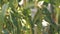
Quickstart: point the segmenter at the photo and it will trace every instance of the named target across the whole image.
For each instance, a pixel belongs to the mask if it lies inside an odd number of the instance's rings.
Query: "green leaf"
[[[2,7],[2,9],[0,17],[0,32],[2,29],[2,25],[4,22],[4,20],[5,14],[8,8],[8,4],[4,4]]]
[[[2,7],[1,18],[1,22],[3,23],[4,22],[4,18],[7,10],[8,8],[8,4],[4,4]]]

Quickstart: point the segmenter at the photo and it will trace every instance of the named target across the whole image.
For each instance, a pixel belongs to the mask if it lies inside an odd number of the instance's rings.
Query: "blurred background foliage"
[[[0,34],[60,34],[60,0],[0,0]]]

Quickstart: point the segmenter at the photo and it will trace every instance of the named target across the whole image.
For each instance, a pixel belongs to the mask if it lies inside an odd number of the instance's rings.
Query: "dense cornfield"
[[[0,0],[0,34],[60,34],[60,0]]]

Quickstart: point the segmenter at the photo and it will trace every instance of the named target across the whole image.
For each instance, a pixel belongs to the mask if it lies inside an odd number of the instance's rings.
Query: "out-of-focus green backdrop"
[[[0,34],[60,34],[60,0],[0,0]]]

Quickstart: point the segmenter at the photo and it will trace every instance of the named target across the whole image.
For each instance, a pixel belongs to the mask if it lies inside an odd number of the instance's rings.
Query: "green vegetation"
[[[0,0],[0,34],[60,34],[60,0]],[[46,22],[47,25],[41,23],[45,23]],[[44,22],[42,22],[43,20]],[[48,25],[47,23],[48,21]],[[44,27],[44,25],[45,25],[45,26]]]

